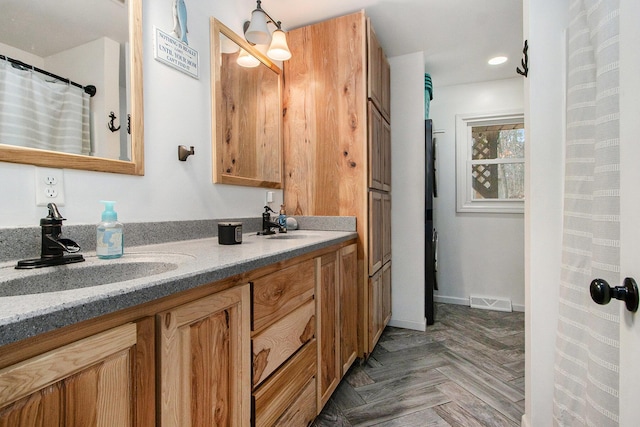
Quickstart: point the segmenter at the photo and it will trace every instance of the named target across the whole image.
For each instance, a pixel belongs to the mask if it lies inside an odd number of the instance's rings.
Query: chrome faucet
[[[271,213],[276,213],[268,206],[264,206],[265,211],[262,214],[262,230],[257,233],[259,235],[271,235],[276,233],[272,229],[277,227],[280,232],[283,232],[283,227],[279,223],[271,221]]]
[[[19,261],[16,266],[17,269],[29,269],[80,262],[84,261],[82,254],[76,254],[80,249],[79,245],[71,239],[61,237],[63,218],[54,202],[47,205],[48,211],[48,216],[40,220],[40,225],[42,230],[41,247],[41,258],[23,260]],[[72,255],[65,255],[65,251],[71,254]]]

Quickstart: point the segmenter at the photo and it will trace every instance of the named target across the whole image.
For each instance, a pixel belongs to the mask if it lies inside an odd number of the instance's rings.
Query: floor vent
[[[512,307],[511,300],[504,298],[493,298],[470,295],[470,307],[475,308],[492,310],[499,311],[512,312]]]

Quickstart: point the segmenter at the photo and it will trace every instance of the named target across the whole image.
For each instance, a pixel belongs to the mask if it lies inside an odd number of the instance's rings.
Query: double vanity
[[[357,355],[357,234],[353,231],[297,230],[271,236],[244,235],[242,245],[219,245],[216,237],[130,247],[122,259],[100,260],[91,252],[84,253],[86,262],[31,270],[14,270],[15,261],[0,265],[0,424],[20,426],[44,425],[54,417],[67,425],[106,425],[165,426],[194,425],[305,425],[315,418]]]

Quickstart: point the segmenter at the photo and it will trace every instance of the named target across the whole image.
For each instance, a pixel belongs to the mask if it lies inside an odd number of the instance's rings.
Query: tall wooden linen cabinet
[[[390,66],[363,11],[289,31],[288,38],[292,58],[284,63],[284,93],[283,106],[284,138],[284,202],[290,215],[356,216],[358,237],[358,280],[359,290],[358,307],[346,308],[359,311],[358,329],[359,355],[365,357],[372,351],[391,316],[391,181]]]

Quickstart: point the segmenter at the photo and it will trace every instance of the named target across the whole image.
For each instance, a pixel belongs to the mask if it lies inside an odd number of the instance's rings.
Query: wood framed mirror
[[[39,0],[9,0],[3,8],[4,13],[0,20],[0,54],[9,66],[7,70],[36,73],[33,66],[65,79],[44,77],[45,84],[59,84],[67,79],[75,82],[78,78],[69,75],[77,69],[86,73],[112,69],[113,73],[95,84],[97,93],[115,101],[111,104],[104,102],[103,110],[93,110],[95,101],[91,101],[88,120],[84,117],[84,134],[89,127],[91,150],[65,152],[66,148],[33,148],[43,146],[35,138],[28,136],[34,143],[23,143],[13,130],[3,133],[0,128],[0,161],[48,167],[77,169],[136,175],[144,175],[144,145],[142,70],[142,0],[99,0],[88,2],[81,0],[60,0],[50,4]],[[106,59],[98,67],[93,60],[103,52],[96,53],[96,45],[105,47],[105,51],[117,56],[117,62]],[[110,131],[108,114],[97,114],[110,106],[117,118]],[[38,140],[52,140],[50,136],[39,133]],[[65,67],[73,67],[69,73],[56,71]],[[95,82],[79,82],[84,86]],[[109,80],[116,83],[101,85]],[[59,46],[44,45],[51,42]],[[7,57],[21,63],[10,62]],[[85,57],[82,52],[92,53]],[[29,120],[36,116],[30,113]],[[91,61],[84,61],[91,55]],[[32,40],[32,36],[40,36]]]
[[[272,188],[282,188],[282,129],[281,70],[264,55],[219,21],[212,17],[210,26],[211,42],[211,57],[213,182],[228,184]],[[245,66],[239,65],[239,60],[248,60]]]

